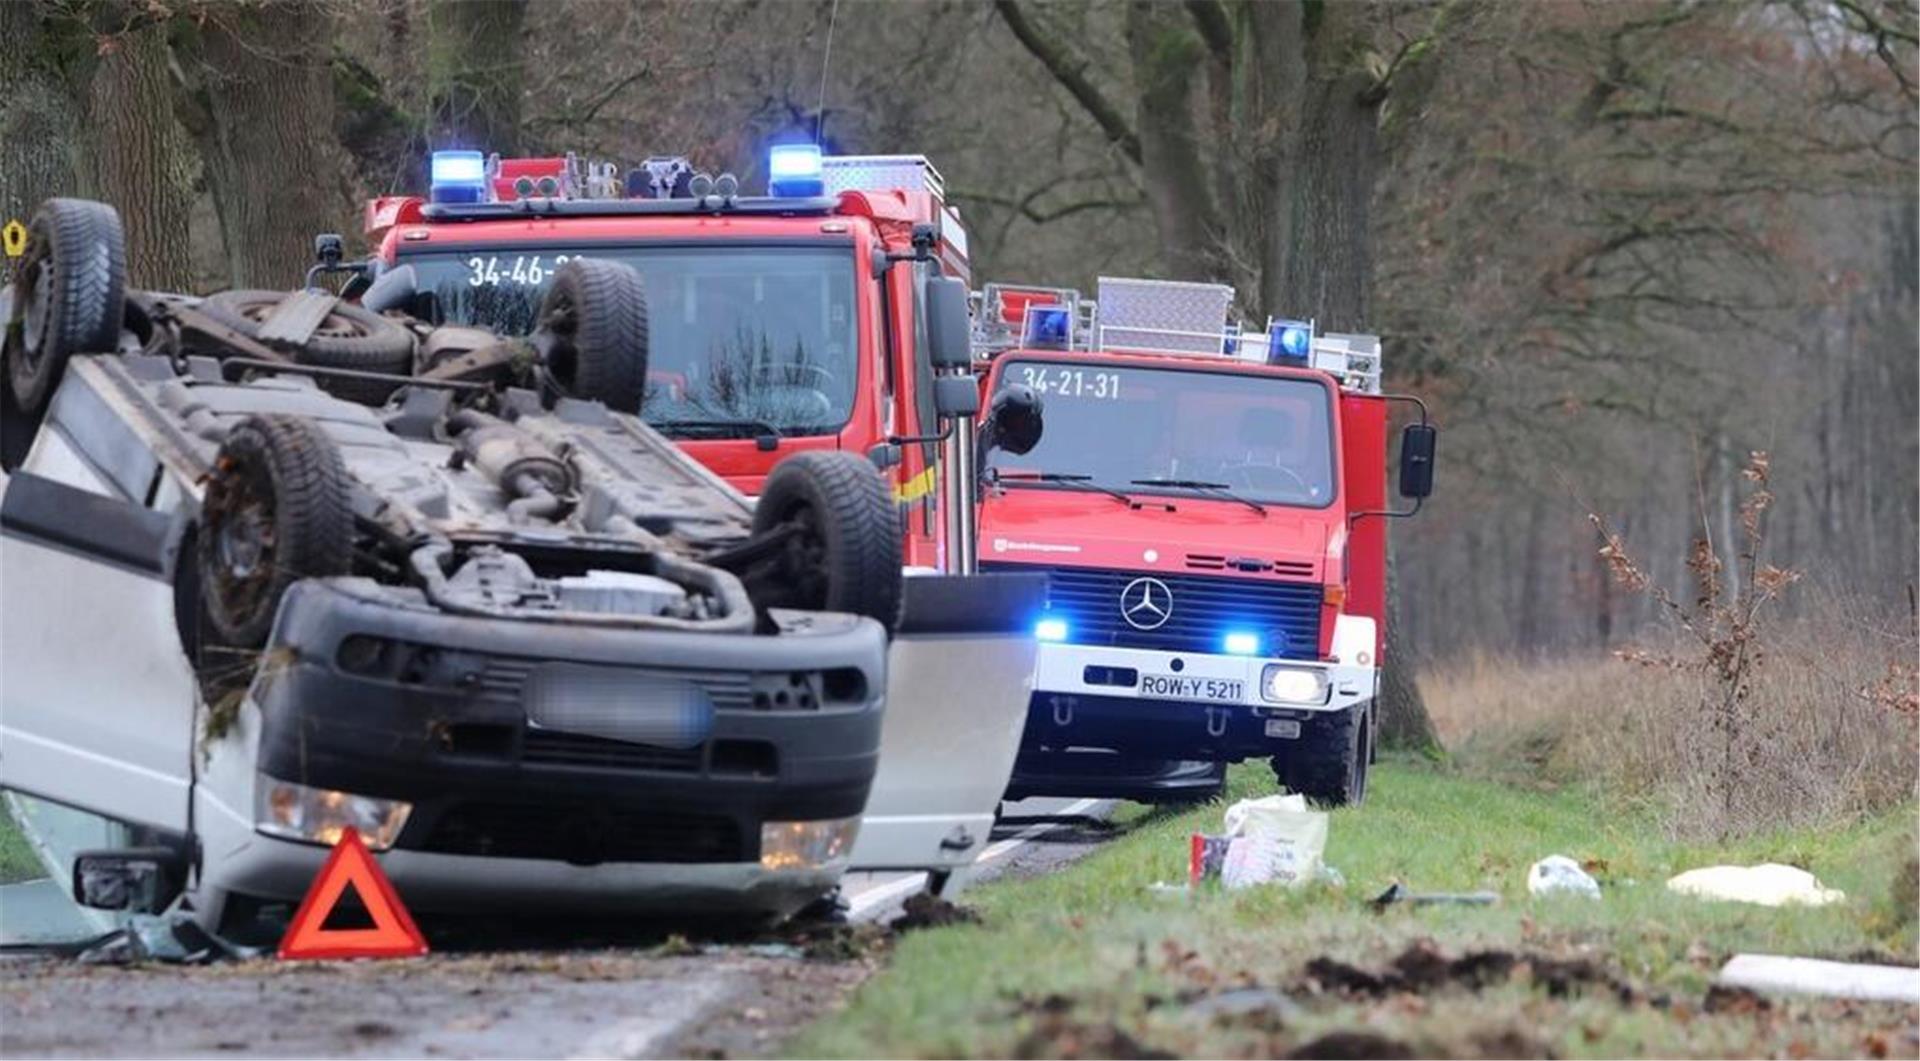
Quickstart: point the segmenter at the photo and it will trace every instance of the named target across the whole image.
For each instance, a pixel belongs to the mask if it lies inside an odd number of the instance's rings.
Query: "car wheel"
[[[296,353],[299,363],[311,366],[403,375],[411,374],[415,340],[406,328],[360,306],[340,301],[328,313]],[[287,292],[243,289],[220,292],[205,299],[198,308],[207,316],[251,338],[257,338],[264,322],[287,297]],[[397,386],[389,381],[322,376],[317,379],[322,388],[344,399],[370,404],[383,403]]]
[[[756,536],[786,529],[788,537],[769,565],[750,580],[758,607],[781,607],[848,612],[871,616],[893,630],[901,608],[902,584],[899,517],[889,489],[870,462],[854,454],[836,451],[808,451],[788,457],[774,467],[756,504],[753,527]]]
[[[541,305],[538,330],[547,341],[547,370],[554,383],[568,396],[602,402],[615,411],[637,414],[643,401],[649,351],[649,317],[644,285],[638,272],[619,262],[576,258],[559,267]]]
[[[16,269],[6,352],[9,381],[20,410],[34,416],[43,409],[72,354],[111,351],[116,347],[124,317],[126,257],[124,235],[118,211],[106,204],[85,199],[48,199],[32,217],[25,254]]]
[[[1301,736],[1286,752],[1271,759],[1277,780],[1288,789],[1306,796],[1310,801],[1328,806],[1358,805],[1364,801],[1370,770],[1372,737],[1369,722],[1371,707],[1354,707],[1303,723]]]
[[[347,471],[335,445],[312,421],[284,415],[248,417],[233,429],[222,444],[208,481],[197,539],[201,591],[208,619],[220,641],[233,646],[257,647],[265,643],[285,591],[297,580],[350,574],[353,530]]]

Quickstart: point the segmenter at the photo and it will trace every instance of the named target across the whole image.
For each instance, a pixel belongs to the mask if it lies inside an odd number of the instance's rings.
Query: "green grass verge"
[[[21,829],[13,819],[10,806],[0,798],[0,884],[12,883],[46,876],[45,868],[35,854]]]
[[[1558,1056],[1849,1055],[1885,1047],[1910,1055],[1912,1016],[1903,1010],[1812,1001],[1782,1002],[1763,1012],[1706,1012],[1701,1004],[1712,973],[1733,953],[1746,951],[1844,958],[1913,954],[1914,923],[1891,906],[1892,879],[1915,842],[1913,806],[1849,826],[1710,845],[1674,844],[1585,791],[1541,793],[1463,777],[1430,764],[1383,763],[1365,807],[1333,812],[1326,858],[1349,882],[1344,888],[1264,889],[1168,897],[1148,891],[1152,883],[1184,880],[1188,833],[1219,830],[1220,805],[1170,815],[1129,808],[1130,832],[1071,867],[1048,877],[984,885],[964,897],[984,922],[909,934],[845,1010],[818,1022],[782,1047],[791,1056],[1095,1056],[1151,1049],[1187,1056],[1280,1056],[1328,1032],[1363,1029],[1398,1040],[1424,1056],[1546,1051]],[[1477,992],[1463,986],[1372,1001],[1294,992],[1302,1007],[1284,1019],[1227,1020],[1194,1012],[1186,999],[1245,984],[1297,990],[1307,961],[1323,955],[1376,970],[1423,939],[1450,955],[1490,947],[1541,957],[1591,959],[1636,988],[1628,1002],[1599,987],[1556,998],[1524,975]],[[1663,884],[1674,873],[1712,863],[1760,861],[1796,863],[1849,894],[1847,903],[1813,910],[1711,903],[1670,895]],[[1528,897],[1523,878],[1534,859],[1555,853],[1606,861],[1603,900]],[[1422,891],[1493,889],[1503,897],[1496,907],[1398,907],[1377,915],[1364,902],[1396,879]],[[1232,772],[1229,800],[1269,792],[1271,776],[1251,765]]]

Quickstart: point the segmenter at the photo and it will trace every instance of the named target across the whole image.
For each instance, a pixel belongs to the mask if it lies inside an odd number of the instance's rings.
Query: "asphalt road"
[[[510,950],[490,951],[481,945],[413,961],[357,963],[282,963],[266,960],[199,966],[89,966],[69,960],[17,953],[0,959],[0,1056],[112,1057],[237,1056],[605,1057],[735,1056],[776,1051],[784,1038],[845,996],[872,970],[873,961],[857,952],[840,960],[808,960],[793,943],[776,940],[605,945],[595,941],[529,946],[516,938]],[[1049,815],[1103,817],[1111,805],[1097,801],[1031,800],[1007,806],[1007,816],[1030,820],[997,828],[975,880],[1048,873],[1095,848],[1106,834],[1083,821],[1032,822]],[[857,874],[842,885],[853,921],[885,924],[925,882],[920,874]]]

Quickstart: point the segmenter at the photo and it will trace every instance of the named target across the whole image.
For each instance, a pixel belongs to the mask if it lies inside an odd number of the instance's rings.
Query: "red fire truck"
[[[891,481],[902,513],[903,556],[909,571],[972,574],[971,461],[980,390],[969,356],[967,236],[934,168],[921,156],[824,157],[813,145],[782,145],[770,149],[766,195],[745,195],[733,174],[701,174],[682,156],[653,156],[628,169],[567,157],[505,159],[469,150],[433,154],[429,195],[376,198],[366,206],[365,230],[375,252],[349,286],[370,309],[402,309],[424,321],[482,325],[501,334],[528,334],[557,268],[573,257],[613,258],[640,272],[646,292],[650,333],[647,379],[634,382],[632,410],[744,494],[757,498],[775,464],[799,450],[836,449],[867,454]],[[852,860],[855,869],[927,869],[938,882],[969,865],[985,845],[1026,713],[1028,666],[998,666],[959,643],[890,664],[904,687],[932,690],[960,680],[978,702],[959,712],[937,695],[890,699],[882,736],[881,765]],[[338,241],[323,237],[321,269],[339,268]],[[424,363],[458,353],[424,347],[413,355]],[[826,610],[865,610],[835,599],[829,586]],[[947,492],[967,503],[942,503]]]
[[[1311,321],[1272,320],[1258,330],[1230,324],[1233,290],[1222,285],[1102,278],[1093,301],[1072,290],[987,285],[975,307],[976,357],[991,359],[985,385],[992,406],[1045,407],[1045,428],[1031,448],[1001,449],[992,416],[979,443],[981,569],[1047,571],[1051,582],[1049,610],[1035,624],[1041,648],[1026,731],[1010,794],[1190,798],[1216,789],[1224,762],[1269,756],[1280,783],[1324,803],[1361,801],[1374,748],[1385,623],[1386,519],[1412,513],[1431,489],[1435,437],[1422,404],[1402,435],[1399,492],[1412,506],[1394,512],[1385,497],[1389,395],[1381,394],[1378,338],[1317,333]]]
[[[653,342],[643,406],[647,421],[746,494],[756,495],[773,465],[793,452],[823,448],[872,454],[889,473],[906,514],[905,557],[910,564],[957,571],[938,512],[940,448],[941,375],[969,367],[934,365],[927,359],[928,291],[944,284],[964,290],[969,278],[967,235],[956,210],[945,203],[942,177],[922,155],[826,157],[809,144],[771,148],[767,196],[745,197],[733,175],[706,176],[678,156],[653,157],[625,171],[568,157],[504,159],[467,150],[435,153],[429,197],[383,197],[367,203],[365,228],[386,283],[429,319],[485,325],[503,334],[525,334],[554,270],[572,256],[612,257],[639,270],[647,287]],[[957,379],[945,393],[966,408]]]

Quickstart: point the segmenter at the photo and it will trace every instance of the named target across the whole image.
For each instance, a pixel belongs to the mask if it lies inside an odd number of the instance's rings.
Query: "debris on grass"
[[[1189,1016],[1216,1024],[1254,1027],[1267,1031],[1275,1031],[1299,1017],[1302,1008],[1290,996],[1278,990],[1262,987],[1243,987],[1216,993],[1201,994],[1188,1002],[1183,1011]]]
[[[1821,906],[1846,900],[1845,892],[1824,887],[1818,879],[1803,869],[1775,862],[1749,866],[1718,865],[1687,871],[1668,880],[1666,887],[1673,892],[1705,899],[1741,902],[1770,906],[1800,905]]]
[[[1718,986],[1755,991],[1818,995],[1859,1000],[1920,1003],[1920,969],[1902,966],[1838,962],[1796,957],[1740,953],[1729,960],[1718,976]]]
[[[1459,893],[1421,893],[1410,891],[1401,883],[1395,882],[1369,902],[1377,913],[1394,904],[1421,905],[1495,905],[1499,899],[1498,893],[1490,891],[1482,891]]]
[[[1551,855],[1534,863],[1528,873],[1528,890],[1531,895],[1571,894],[1599,899],[1600,891],[1597,881],[1571,858],[1563,855]]]
[[[921,929],[980,923],[980,918],[976,912],[923,891],[910,897],[903,903],[904,914],[889,925],[895,935]]]

